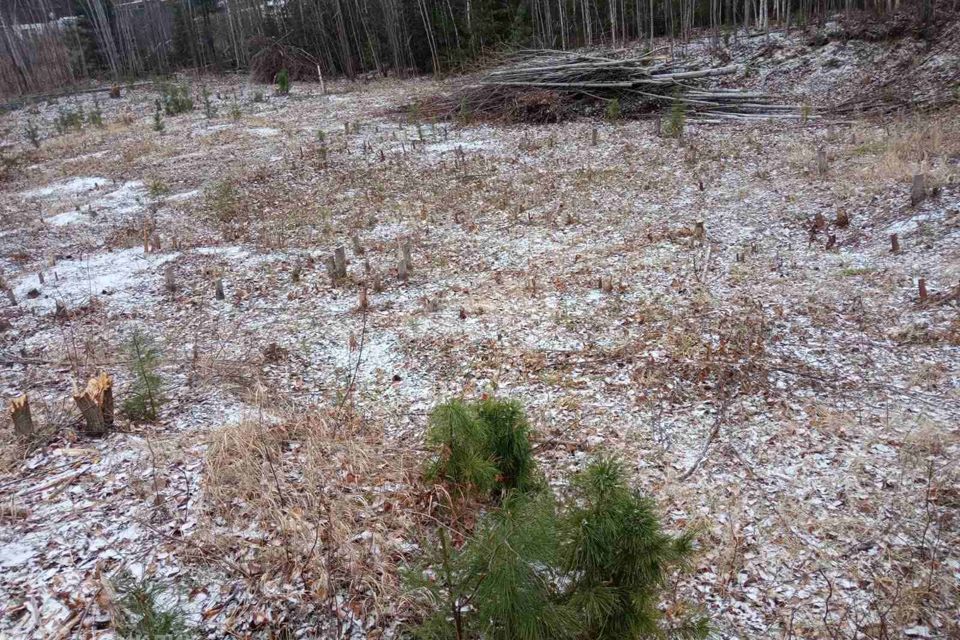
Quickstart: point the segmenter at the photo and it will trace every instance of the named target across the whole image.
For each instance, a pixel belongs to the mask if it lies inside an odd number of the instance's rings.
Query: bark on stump
[[[328,275],[331,281],[331,283],[335,285],[337,281],[337,277],[335,260],[333,256],[328,256],[325,262],[325,267]]]
[[[34,428],[27,395],[24,395],[11,401],[10,408],[11,417],[13,422],[15,434],[22,438],[30,438],[34,432]]]
[[[925,174],[914,174],[911,192],[911,206],[916,207],[927,197],[926,188]]]
[[[337,278],[346,278],[347,272],[346,253],[344,247],[340,246],[334,250],[334,258],[335,274]]]
[[[104,372],[95,377],[90,379],[86,387],[82,392],[78,391],[74,393],[73,398],[85,421],[85,433],[96,436],[105,434],[114,425],[114,404],[112,386],[112,379]]]
[[[408,239],[402,243],[401,248],[401,253],[402,261],[405,263],[407,271],[412,271],[411,243]]]
[[[164,272],[164,276],[165,288],[167,292],[174,293],[177,289],[175,277],[173,267],[172,265],[166,265]]]
[[[823,176],[827,174],[828,168],[828,164],[827,155],[825,149],[821,148],[817,149],[816,166],[818,175]]]

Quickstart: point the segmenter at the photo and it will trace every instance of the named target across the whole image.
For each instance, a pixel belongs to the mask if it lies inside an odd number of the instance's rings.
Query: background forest
[[[344,75],[457,71],[471,61],[505,47],[570,48],[602,44],[616,46],[629,41],[667,35],[684,42],[695,28],[709,28],[717,40],[737,37],[738,31],[803,26],[837,11],[891,13],[904,9],[898,0],[632,0],[4,0],[0,5],[0,94],[7,96],[46,91],[91,78],[129,79],[186,68],[209,70],[257,69],[258,61],[268,74],[278,63],[290,67],[294,78]],[[955,3],[920,0],[917,10],[930,23],[939,11],[953,11]]]

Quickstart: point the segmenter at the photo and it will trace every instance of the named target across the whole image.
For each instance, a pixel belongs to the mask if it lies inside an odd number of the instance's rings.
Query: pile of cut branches
[[[609,103],[616,98],[623,116],[636,116],[660,111],[677,103],[682,103],[689,113],[703,119],[747,119],[777,117],[799,117],[799,110],[795,106],[774,104],[769,97],[761,93],[709,86],[711,78],[735,74],[740,68],[736,65],[707,68],[695,68],[678,61],[667,61],[657,50],[630,57],[616,57],[616,53],[572,52],[538,50],[520,52],[505,64],[489,72],[477,82],[461,85],[449,94],[426,99],[410,107],[418,116],[435,119],[491,120],[513,122],[555,122],[578,116],[602,114]]]
[[[301,48],[295,47],[264,36],[255,36],[248,40],[247,47],[250,53],[250,69],[252,77],[256,82],[267,83],[273,83],[281,69],[286,69],[291,80],[316,80],[318,76],[318,63],[316,59]]]

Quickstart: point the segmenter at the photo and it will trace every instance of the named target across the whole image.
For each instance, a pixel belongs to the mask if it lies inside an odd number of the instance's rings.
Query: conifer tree
[[[156,419],[163,401],[161,377],[156,373],[160,359],[160,353],[152,340],[142,334],[139,330],[135,330],[127,345],[129,364],[134,380],[123,406],[125,412],[131,419],[151,421]]]

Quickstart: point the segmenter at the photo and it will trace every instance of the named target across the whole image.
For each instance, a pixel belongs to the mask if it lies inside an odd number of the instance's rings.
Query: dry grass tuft
[[[319,605],[332,606],[332,596],[342,596],[335,614],[360,621],[372,615],[382,622],[397,615],[402,600],[398,569],[417,547],[408,541],[417,540],[424,494],[415,486],[420,463],[415,453],[385,446],[381,436],[353,420],[314,414],[300,415],[275,424],[249,422],[220,429],[212,434],[206,456],[204,487],[206,510],[212,521],[198,537],[198,543],[230,561],[249,575],[259,575],[262,584],[295,585],[303,589],[296,606],[314,609]],[[273,616],[302,615],[307,609],[290,613],[290,600],[265,596],[264,604]]]
[[[960,154],[960,110],[953,109],[933,114],[916,114],[883,128],[872,127],[856,137],[860,142],[851,149],[852,154],[861,158],[862,167],[860,171],[864,178],[885,181],[907,182],[916,173],[925,171],[929,176],[933,186],[954,183],[960,180],[960,172],[955,161]]]

